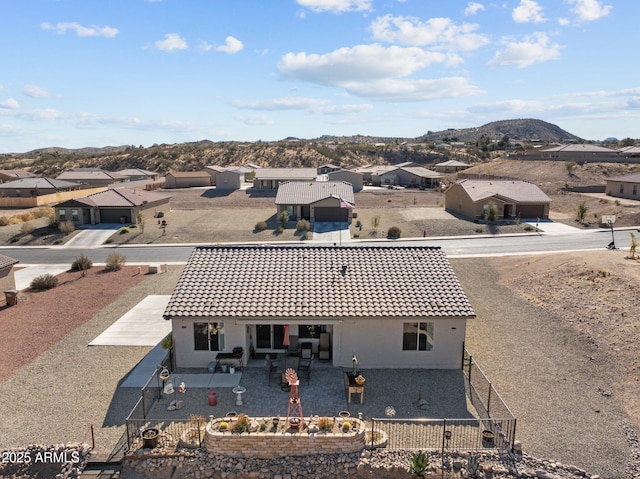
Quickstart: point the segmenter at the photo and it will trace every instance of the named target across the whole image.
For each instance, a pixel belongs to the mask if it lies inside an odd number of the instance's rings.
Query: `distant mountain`
[[[460,129],[449,129],[437,132],[430,132],[416,139],[416,141],[459,141],[467,143],[475,143],[484,135],[493,140],[499,140],[506,136],[510,139],[517,140],[537,140],[543,143],[574,141],[582,141],[579,137],[568,132],[553,124],[538,119],[513,119],[492,122],[479,127]]]

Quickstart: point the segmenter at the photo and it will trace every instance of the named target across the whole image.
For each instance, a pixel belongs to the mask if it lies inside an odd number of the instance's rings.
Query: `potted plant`
[[[291,429],[299,429],[301,424],[301,419],[299,418],[289,418],[289,425]]]
[[[156,428],[148,428],[143,430],[141,435],[143,442],[143,448],[153,449],[157,447],[160,431]]]

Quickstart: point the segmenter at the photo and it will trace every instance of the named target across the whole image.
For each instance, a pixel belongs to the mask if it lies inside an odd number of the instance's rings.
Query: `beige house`
[[[116,173],[122,176],[128,177],[130,181],[142,181],[146,180],[154,182],[160,180],[161,174],[157,172],[136,168],[127,169],[121,170]]]
[[[634,173],[632,174],[607,178],[606,181],[606,194],[611,196],[636,200],[640,200],[640,173]]]
[[[220,172],[216,176],[216,189],[221,190],[236,190],[241,189],[245,182],[245,172],[240,169],[230,169]]]
[[[201,170],[202,171],[180,172],[170,172],[165,175],[165,188],[182,188],[199,187],[212,186],[212,181],[211,176],[207,171]]]
[[[542,158],[549,159],[555,159],[569,161],[583,161],[592,162],[597,161],[601,158],[611,158],[617,156],[618,152],[612,149],[596,145],[588,144],[570,144],[568,145],[561,145],[537,150],[537,154],[540,154]]]
[[[78,190],[82,187],[77,183],[66,181],[47,178],[39,178],[24,178],[5,182],[0,185],[0,196],[12,198],[17,198],[34,197],[69,191]]]
[[[440,184],[441,174],[427,169],[423,167],[415,166],[403,166],[401,167],[394,167],[386,171],[377,173],[372,175],[372,184],[380,186],[391,185],[397,185],[405,187],[426,188],[432,188]]]
[[[339,169],[325,174],[329,181],[341,181],[346,182],[351,184],[354,192],[362,191],[364,182],[364,175],[355,171],[344,169]]]
[[[315,181],[311,182],[292,182],[282,183],[278,190],[275,201],[278,215],[285,211],[289,214],[290,221],[296,221],[300,219],[305,219],[311,222],[351,222],[355,203],[352,184],[346,182],[336,181]]]
[[[0,170],[0,182],[14,181],[15,180],[25,178],[35,178],[37,175],[27,171],[23,170]]]
[[[255,189],[277,189],[281,183],[293,181],[315,181],[318,175],[316,168],[261,168],[256,170],[253,185]]]
[[[336,367],[351,367],[354,354],[363,368],[401,368],[460,369],[462,362],[467,320],[476,317],[473,309],[445,255],[439,247],[363,247],[215,246],[198,247],[193,250],[164,312],[164,318],[172,322],[174,350],[177,367],[204,368],[220,353],[230,353],[236,348],[242,348],[244,355],[241,362],[246,365],[249,352],[277,354],[287,351],[287,344],[298,344],[318,357],[320,337],[328,338],[331,352],[329,361]]]
[[[137,223],[138,214],[142,213],[147,219],[155,216],[157,211],[167,211],[169,207],[170,196],[162,193],[131,188],[115,188],[81,198],[78,198],[58,204],[55,208],[56,219],[60,222],[65,221],[72,221],[75,225],[109,223],[119,223],[124,224]]]
[[[61,180],[95,186],[106,186],[118,183],[129,182],[129,177],[97,168],[77,168],[62,173],[56,177],[56,180]]]
[[[538,186],[524,181],[506,180],[473,180],[465,179],[450,186],[445,192],[445,209],[451,213],[475,220],[483,220],[489,207],[492,203],[497,209],[497,219],[531,218],[548,219],[551,200]]]
[[[462,162],[455,160],[448,160],[448,161],[437,163],[434,168],[436,172],[443,173],[453,173],[467,169],[471,167],[472,165]]]

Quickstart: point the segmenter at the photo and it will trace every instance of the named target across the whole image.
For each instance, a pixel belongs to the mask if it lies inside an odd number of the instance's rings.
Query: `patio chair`
[[[279,378],[281,373],[280,372],[279,365],[278,361],[272,361],[268,353],[265,358],[265,368],[267,372],[268,378],[269,385],[271,378]]]
[[[287,355],[291,356],[295,355],[299,355],[299,348],[300,350],[299,340],[298,336],[289,336],[289,339],[290,343],[287,348]]]
[[[308,359],[301,359],[299,363],[298,370],[298,376],[301,381],[305,377],[309,384],[310,382],[310,378],[311,368],[313,360],[313,355]]]

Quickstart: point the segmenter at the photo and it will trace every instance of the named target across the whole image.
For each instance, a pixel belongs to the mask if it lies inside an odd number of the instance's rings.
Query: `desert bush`
[[[10,218],[6,216],[0,216],[0,226],[6,226],[10,224],[11,224]]]
[[[278,220],[283,227],[284,228],[288,222],[289,220],[289,213],[288,215],[287,211],[282,211],[278,216]]]
[[[35,218],[37,218],[50,217],[55,215],[54,209],[50,207],[42,207],[36,209],[32,212]]]
[[[310,230],[310,222],[304,219],[301,219],[297,222],[296,227],[296,231],[299,232],[306,232]]]
[[[18,215],[17,216],[18,220],[22,222],[27,222],[36,219],[36,217],[30,210],[29,212],[25,212]]]
[[[394,239],[400,238],[401,234],[401,232],[400,228],[396,226],[391,226],[393,227],[390,227],[387,233],[387,238]]]
[[[581,223],[583,222],[586,216],[586,214],[588,210],[587,206],[585,202],[582,202],[578,204],[576,214],[576,220]]]
[[[36,229],[34,225],[30,223],[23,223],[20,229],[21,233],[22,233],[26,235],[30,235],[34,233],[35,229]]]
[[[71,266],[71,270],[76,271],[82,272],[82,276],[86,276],[86,271],[88,271],[93,265],[92,261],[82,253],[73,261]]]
[[[278,235],[282,234],[284,231],[284,227],[280,225],[275,229],[275,233]]]
[[[244,414],[239,414],[235,422],[233,423],[232,430],[235,433],[242,433],[248,431],[248,429],[250,421],[248,417]]]
[[[333,428],[333,421],[327,417],[321,417],[318,421],[318,427],[320,431],[327,432],[331,431]]]
[[[487,222],[492,223],[497,220],[497,217],[498,213],[496,205],[492,203],[490,203],[487,208],[485,215]]]
[[[66,235],[71,233],[71,232],[75,231],[75,226],[73,222],[68,220],[59,223],[58,228],[60,232]]]
[[[130,229],[126,227],[121,229],[120,228],[119,234],[128,234],[130,231]]]
[[[259,231],[263,231],[267,229],[267,225],[266,221],[259,221],[255,224],[254,229],[254,230]]]
[[[31,281],[30,285],[31,289],[38,291],[42,291],[54,288],[58,285],[58,279],[51,274],[47,273],[36,277]]]
[[[116,271],[120,270],[126,263],[126,257],[117,253],[112,253],[107,256],[105,266],[105,271]]]

